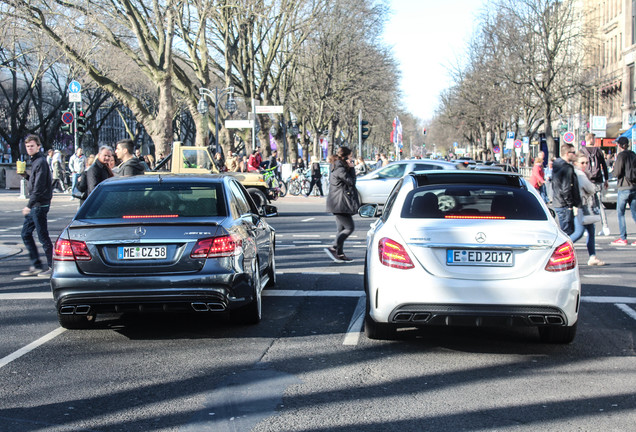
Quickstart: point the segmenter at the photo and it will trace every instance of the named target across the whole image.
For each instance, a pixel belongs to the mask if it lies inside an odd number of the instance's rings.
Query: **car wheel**
[[[248,304],[231,312],[230,318],[234,323],[246,325],[254,325],[260,323],[262,316],[262,303],[261,286],[260,288],[261,281],[259,267],[260,269],[258,262],[256,262],[256,267],[253,278],[253,283],[254,295],[252,301]]]
[[[272,245],[270,253],[270,260],[267,271],[268,280],[265,286],[267,288],[275,286],[276,282],[276,273],[275,250],[275,245]]]
[[[265,195],[261,190],[254,188],[249,188],[247,190],[257,207],[260,208],[264,207],[267,203],[267,199]]]
[[[95,315],[76,315],[60,314],[58,311],[58,320],[61,326],[66,329],[89,329],[95,326]]]
[[[566,344],[571,343],[574,339],[576,334],[577,328],[576,322],[573,326],[553,327],[538,327],[541,342],[547,343],[560,344]]]

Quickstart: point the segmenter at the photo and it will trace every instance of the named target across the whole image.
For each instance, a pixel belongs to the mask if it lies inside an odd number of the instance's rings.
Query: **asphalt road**
[[[97,330],[68,332],[59,328],[46,280],[17,276],[29,264],[20,239],[22,201],[15,191],[0,191],[0,431],[385,431],[486,430],[633,431],[636,424],[636,359],[634,347],[636,324],[636,247],[617,248],[608,244],[616,237],[597,237],[598,256],[609,264],[603,267],[580,266],[584,290],[578,336],[573,344],[562,346],[539,344],[536,330],[437,328],[405,332],[399,341],[370,341],[360,331],[363,308],[362,277],[365,232],[370,220],[356,219],[356,231],[344,250],[355,262],[348,264],[333,264],[321,249],[331,243],[336,225],[319,198],[286,198],[277,202],[281,216],[268,220],[277,230],[277,287],[267,291],[263,306],[264,321],[257,326],[234,326],[222,320],[188,316],[103,317]],[[49,217],[52,238],[60,232],[78,206],[66,196],[57,194]],[[583,239],[576,244],[581,263],[588,262]],[[636,241],[636,224],[628,219],[629,241]],[[611,230],[616,233],[615,211],[608,211]]]

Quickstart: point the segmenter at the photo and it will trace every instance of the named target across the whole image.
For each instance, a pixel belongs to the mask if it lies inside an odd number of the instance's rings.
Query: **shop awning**
[[[620,137],[625,137],[629,139],[632,139],[633,133],[636,127],[636,123],[635,125],[633,125],[619,136]]]

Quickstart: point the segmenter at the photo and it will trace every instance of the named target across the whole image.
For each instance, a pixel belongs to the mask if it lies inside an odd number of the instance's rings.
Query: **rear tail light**
[[[207,258],[226,257],[238,255],[242,252],[242,241],[232,236],[231,235],[218,237],[201,239],[197,241],[191,252],[190,257],[195,259],[202,258]]]
[[[576,257],[574,248],[572,243],[569,241],[562,244],[558,247],[556,249],[550,258],[548,263],[545,268],[546,271],[555,272],[573,269],[576,265]]]
[[[410,269],[415,267],[404,247],[399,243],[388,238],[383,238],[379,241],[378,248],[380,261],[383,265],[394,268],[403,269]]]
[[[92,257],[85,242],[73,240],[63,239],[59,238],[55,244],[53,254],[53,259],[57,261],[90,261]]]

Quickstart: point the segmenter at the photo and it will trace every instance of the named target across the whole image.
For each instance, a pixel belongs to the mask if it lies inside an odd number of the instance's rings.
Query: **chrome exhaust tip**
[[[63,315],[71,315],[75,313],[75,306],[63,306],[59,308],[59,313]]]
[[[195,312],[206,312],[208,311],[208,307],[205,303],[199,302],[194,302],[190,304],[192,305],[191,306]]]
[[[564,321],[562,317],[558,316],[546,316],[546,320],[548,324],[555,325],[563,325],[564,323]]]
[[[225,311],[226,307],[223,303],[207,303],[207,307],[209,311],[219,312],[224,311]]]
[[[428,321],[431,317],[431,314],[429,313],[414,313],[412,319],[413,322],[424,322]]]
[[[91,307],[88,305],[79,305],[75,307],[75,311],[74,313],[78,315],[87,315],[90,311]]]
[[[538,315],[529,315],[528,318],[529,322],[535,325],[539,325],[546,324],[546,321],[544,316]]]
[[[411,320],[413,316],[413,313],[404,312],[400,312],[395,315],[393,319],[394,322],[407,322]]]

